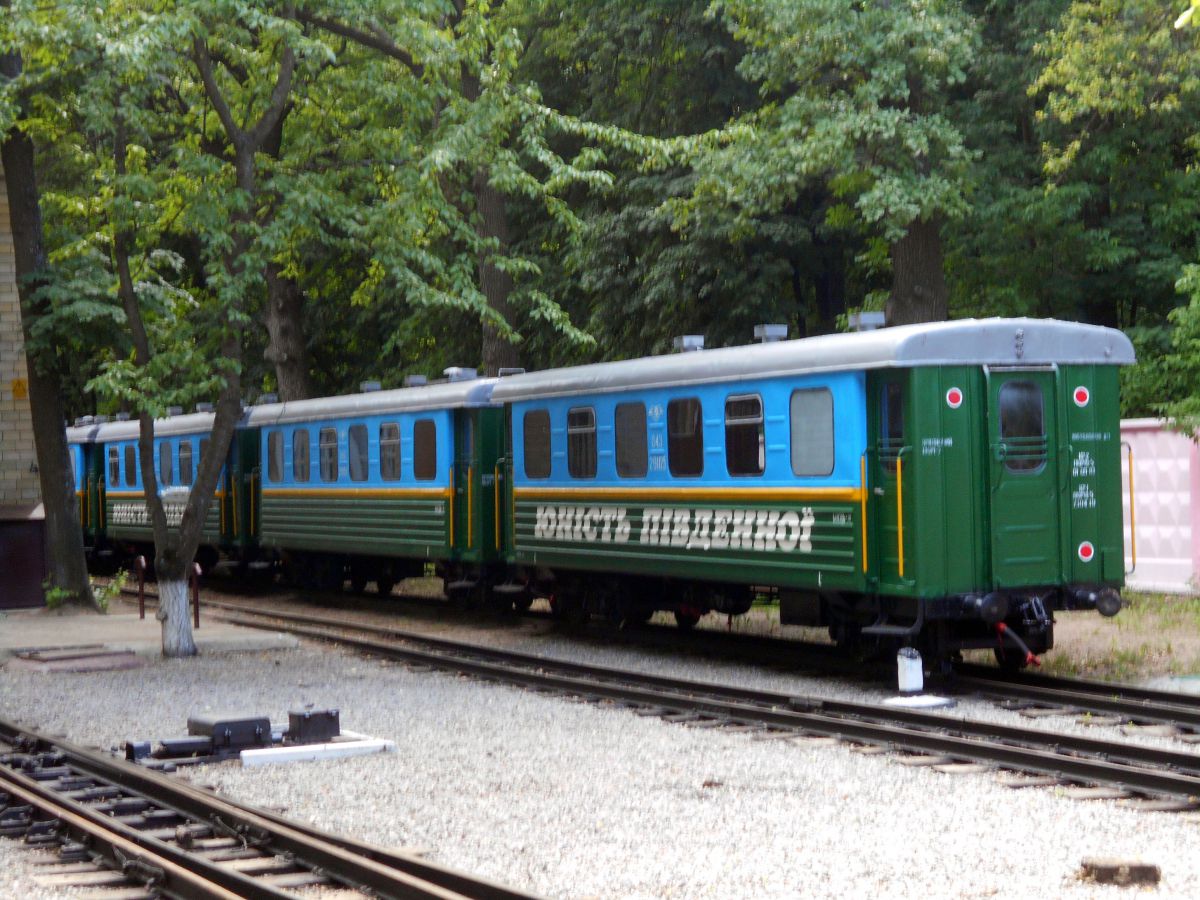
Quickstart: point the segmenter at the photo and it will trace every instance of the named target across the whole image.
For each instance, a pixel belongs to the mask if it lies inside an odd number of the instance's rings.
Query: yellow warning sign
[[[23,400],[28,398],[28,384],[26,379],[17,378],[11,382],[11,388],[14,399]]]

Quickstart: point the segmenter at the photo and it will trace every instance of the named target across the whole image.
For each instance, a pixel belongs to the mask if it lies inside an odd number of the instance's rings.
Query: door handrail
[[[449,505],[449,545],[452,550],[455,543],[455,519],[454,510],[456,503],[455,476],[455,464],[451,463],[449,485],[450,490]]]
[[[867,573],[869,569],[868,558],[867,498],[868,494],[867,475],[867,455],[865,450],[860,458],[860,476],[861,480],[860,503],[861,526],[862,568],[863,572]]]
[[[500,497],[500,461],[498,460],[495,466],[493,478],[494,496],[494,535],[495,551],[501,550],[501,520]]]
[[[904,579],[904,526],[902,481],[903,475],[903,455],[910,448],[906,446],[900,449],[896,457],[897,522],[898,534],[898,577]]]
[[[1129,481],[1130,523],[1131,567],[1124,572],[1126,576],[1133,574],[1136,569],[1137,556],[1135,496],[1133,447],[1129,441],[1122,441],[1120,445],[1126,449]]]

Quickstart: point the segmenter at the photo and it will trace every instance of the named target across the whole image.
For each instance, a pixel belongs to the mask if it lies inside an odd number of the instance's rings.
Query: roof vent
[[[265,393],[260,395],[255,405],[266,405],[278,403],[278,395],[274,393]]]
[[[443,370],[443,375],[451,382],[457,382],[473,380],[478,377],[476,368],[467,367],[450,367]]]
[[[778,342],[786,339],[789,327],[785,324],[761,324],[754,327],[754,337],[760,342],[764,344]]]
[[[700,351],[704,349],[704,344],[705,340],[703,335],[684,335],[673,338],[673,349],[679,352],[685,352]]]
[[[94,417],[94,424],[104,424],[109,422],[109,417],[104,415],[99,415]]]
[[[514,375],[525,374],[525,369],[521,367],[502,367],[498,369],[498,377],[504,377]]]
[[[116,421],[121,422],[130,421],[130,413],[123,411],[117,413],[115,417]]]
[[[884,327],[886,323],[884,311],[861,311],[849,315],[848,319],[851,330],[858,332],[872,331]]]
[[[420,374],[411,374],[404,377],[403,382],[403,387],[415,387],[426,386],[428,383],[428,379],[426,375]]]
[[[380,392],[382,387],[381,382],[376,380],[367,381],[361,382],[359,386],[361,393]]]
[[[195,413],[212,413],[214,409],[214,405],[210,402],[198,402],[195,407]]]
[[[172,406],[168,408],[168,417],[170,417],[182,415],[183,411],[182,406]]]
[[[79,427],[89,423],[85,423],[85,417],[77,417],[73,422],[74,427]]]

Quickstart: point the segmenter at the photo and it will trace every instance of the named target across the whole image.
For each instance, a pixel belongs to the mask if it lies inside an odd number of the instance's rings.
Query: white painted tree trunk
[[[189,586],[187,580],[165,580],[158,580],[159,606],[157,617],[162,623],[162,655],[169,658],[194,656],[198,653],[194,640],[189,605]]]

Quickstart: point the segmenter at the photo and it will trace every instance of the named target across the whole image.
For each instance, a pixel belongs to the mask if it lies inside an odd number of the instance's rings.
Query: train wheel
[[[352,592],[357,594],[361,594],[365,592],[368,579],[363,575],[353,571],[350,578],[350,584]]]
[[[679,628],[685,630],[691,630],[699,623],[700,616],[696,614],[679,611],[674,612],[675,620]]]
[[[377,591],[380,596],[390,596],[395,585],[395,580],[389,575],[376,577],[376,583]]]

